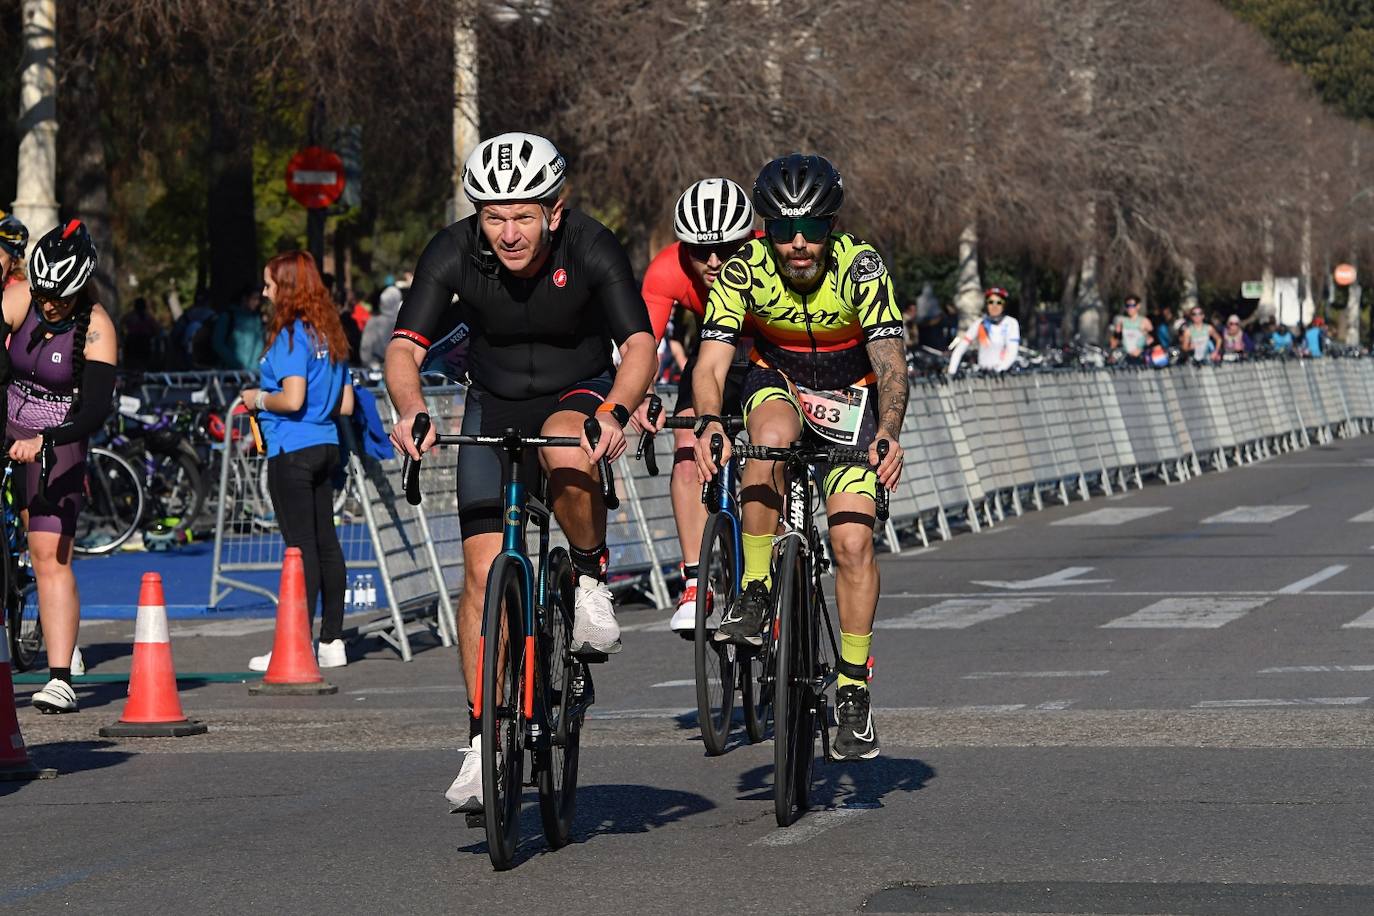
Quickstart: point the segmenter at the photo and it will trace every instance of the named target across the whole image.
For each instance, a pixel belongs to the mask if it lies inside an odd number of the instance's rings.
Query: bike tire
[[[773,686],[767,677],[768,661],[772,654],[771,625],[765,635],[765,643],[757,653],[743,659],[739,667],[740,703],[743,709],[746,734],[751,743],[760,743],[766,738],[772,722]]]
[[[548,747],[540,753],[538,787],[541,817],[546,838],[551,848],[560,848],[569,842],[575,813],[581,723],[569,715],[570,686],[577,662],[570,652],[575,579],[569,554],[561,546],[550,553],[548,561],[548,601],[541,630],[538,676],[547,715]]]
[[[737,595],[735,540],[731,517],[714,511],[705,526],[699,562],[698,593],[694,631],[694,659],[699,728],[707,755],[714,756],[724,753],[728,741],[734,709],[734,694],[740,655],[733,644],[714,641],[714,635],[717,621]]]
[[[811,773],[814,761],[816,720],[813,710],[814,698],[810,683],[815,659],[811,654],[806,567],[798,538],[789,538],[777,568],[776,639],[776,688],[774,692],[774,788],[776,821],[780,827],[790,826],[809,806]]]
[[[20,673],[34,667],[42,648],[42,631],[35,585],[30,575],[20,568],[18,558],[12,557],[0,563],[0,570],[3,574],[3,589],[0,593],[5,596],[6,622],[12,668]]]
[[[114,551],[137,531],[144,513],[146,497],[140,476],[126,459],[109,449],[97,446],[89,449],[86,456],[86,500],[77,520],[77,531],[72,550],[79,555],[97,555]]]
[[[186,453],[179,450],[171,453],[150,452],[153,464],[152,478],[150,482],[150,501],[158,523],[171,516],[180,520],[176,523],[184,529],[190,529],[199,518],[207,499],[207,486],[198,460]]]
[[[495,870],[506,870],[512,866],[519,840],[519,822],[523,785],[523,718],[521,714],[525,599],[523,570],[513,558],[501,556],[489,571],[484,614],[482,658],[482,740],[483,806],[489,857]]]

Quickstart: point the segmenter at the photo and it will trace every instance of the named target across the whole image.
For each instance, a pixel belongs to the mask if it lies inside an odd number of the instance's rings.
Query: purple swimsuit
[[[38,341],[30,348],[30,342],[39,326],[39,310],[32,304],[20,329],[11,335],[8,348],[13,374],[8,396],[7,439],[12,440],[30,438],[65,421],[72,407],[75,384],[72,368],[74,328],[45,339],[40,331]],[[30,506],[30,495],[36,491],[40,472],[38,461],[16,469],[16,497],[20,508],[29,508],[29,530],[57,533],[70,537],[75,535],[77,517],[84,501],[86,444],[85,440],[54,447],[54,464],[49,473],[46,504]]]

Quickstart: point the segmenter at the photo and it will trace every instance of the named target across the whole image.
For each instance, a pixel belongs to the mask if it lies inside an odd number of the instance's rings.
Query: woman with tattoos
[[[9,391],[6,434],[11,459],[26,466],[15,478],[15,499],[28,528],[28,546],[37,584],[40,618],[50,666],[50,681],[32,696],[33,705],[45,714],[77,711],[77,698],[71,684],[71,668],[79,621],[80,601],[71,562],[76,520],[84,502],[86,439],[103,425],[111,412],[117,354],[114,324],[105,309],[94,300],[89,282],[99,256],[83,222],[73,220],[52,230],[38,241],[28,264],[29,284],[9,286],[3,293],[3,314],[10,335],[8,353],[13,375]],[[45,446],[53,447],[44,500],[34,498],[40,471],[39,460]]]

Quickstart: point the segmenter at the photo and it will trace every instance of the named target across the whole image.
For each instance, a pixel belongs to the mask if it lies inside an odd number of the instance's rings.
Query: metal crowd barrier
[[[1177,365],[1163,370],[1135,368],[1057,370],[996,377],[943,378],[913,382],[901,439],[906,458],[902,484],[892,497],[890,522],[878,536],[889,550],[950,537],[958,526],[976,532],[1021,512],[1141,487],[1151,478],[1170,484],[1318,444],[1374,431],[1374,359],[1328,359]],[[428,455],[422,471],[423,505],[410,508],[399,492],[400,460],[350,459],[350,488],[341,526],[348,565],[378,569],[385,593],[387,615],[357,632],[380,635],[409,660],[408,624],[418,622],[435,630],[445,646],[457,639],[454,609],[463,581],[455,488],[456,449]],[[621,459],[617,467],[621,506],[608,523],[613,589],[638,592],[660,606],[668,606],[680,558],[670,496],[672,439],[665,432],[657,443],[662,474],[649,478],[642,462]],[[241,446],[224,450],[211,606],[235,587],[270,595],[271,591],[239,575],[278,569],[282,550],[260,482],[263,460]],[[461,427],[465,391],[460,385],[427,386],[428,409],[442,430]],[[239,444],[248,435],[244,417],[225,417]],[[395,421],[381,388],[373,389],[387,423]],[[667,387],[661,394],[670,411],[676,391]],[[171,388],[196,380],[165,379]]]

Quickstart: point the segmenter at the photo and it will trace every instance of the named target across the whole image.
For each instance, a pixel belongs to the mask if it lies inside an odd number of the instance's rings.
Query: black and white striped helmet
[[[91,275],[98,261],[98,253],[85,225],[80,220],[72,220],[51,230],[37,242],[28,264],[30,291],[36,296],[48,299],[66,298],[80,291]]]
[[[735,241],[747,238],[751,235],[754,216],[753,208],[744,189],[731,180],[723,178],[711,178],[698,181],[689,187],[678,199],[674,212],[674,231],[679,240],[688,244],[704,244]]]
[[[488,203],[506,203],[542,200],[556,196],[565,182],[565,160],[550,141],[537,135],[512,131],[481,142],[466,161],[462,177],[463,190],[470,201],[477,206]]]

